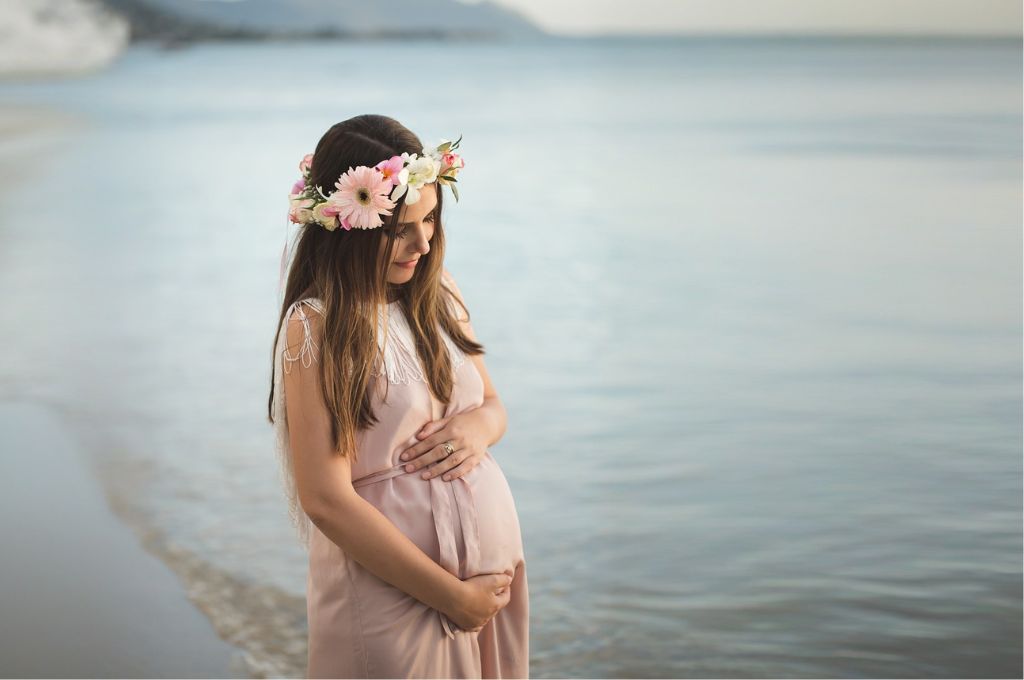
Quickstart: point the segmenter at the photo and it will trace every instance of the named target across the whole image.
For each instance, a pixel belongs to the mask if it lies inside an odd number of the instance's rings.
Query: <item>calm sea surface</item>
[[[462,201],[446,205],[447,263],[467,297],[493,380],[509,412],[508,433],[492,450],[509,478],[522,521],[531,585],[531,664],[534,677],[1008,677],[1021,675],[1022,480],[1021,49],[1013,42],[566,41],[528,45],[215,45],[172,51],[134,47],[107,71],[80,80],[0,84],[0,103],[59,112],[66,126],[1,143],[6,178],[0,197],[0,327],[9,341],[0,357],[0,396],[41,401],[58,410],[92,453],[117,509],[176,571],[222,635],[246,650],[252,673],[302,675],[305,661],[305,558],[288,525],[266,410],[287,196],[299,162],[331,124],[364,111],[393,115],[429,142],[463,135]]]

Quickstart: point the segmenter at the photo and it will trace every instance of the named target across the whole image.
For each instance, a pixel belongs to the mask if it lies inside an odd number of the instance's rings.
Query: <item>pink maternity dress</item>
[[[417,441],[415,434],[426,422],[476,408],[483,403],[483,380],[474,363],[441,331],[452,358],[455,381],[451,402],[445,406],[431,394],[415,351],[411,330],[397,302],[381,311],[381,323],[388,325],[383,371],[375,374],[374,407],[380,421],[374,428],[357,433],[358,459],[352,470],[354,490],[384,514],[425,553],[459,579],[514,568],[510,602],[478,632],[464,631],[446,616],[373,574],[326,537],[309,519],[298,504],[290,460],[283,377],[294,361],[317,361],[319,346],[309,333],[309,314],[323,312],[320,300],[309,298],[295,302],[285,319],[304,324],[307,342],[294,354],[287,351],[287,323],[283,324],[276,354],[275,429],[291,516],[308,551],[307,605],[308,625],[308,677],[356,678],[529,678],[529,616],[527,575],[518,515],[507,480],[490,452],[466,475],[446,482],[439,477],[421,479],[422,470],[407,474],[398,455]],[[389,380],[387,402],[383,401],[383,380]],[[457,291],[454,282],[446,275],[446,284]]]

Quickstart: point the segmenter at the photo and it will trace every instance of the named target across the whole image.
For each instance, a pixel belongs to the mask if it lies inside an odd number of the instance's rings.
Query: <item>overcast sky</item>
[[[551,32],[571,34],[624,33],[786,32],[957,34],[982,35],[1021,35],[1022,13],[1020,0],[492,0],[500,4],[517,9]]]

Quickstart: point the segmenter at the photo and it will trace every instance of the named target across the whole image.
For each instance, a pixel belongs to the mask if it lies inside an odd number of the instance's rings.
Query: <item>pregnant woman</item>
[[[456,141],[425,149],[418,137],[392,118],[363,114],[332,126],[300,164],[302,177],[291,190],[289,219],[300,226],[292,258],[283,260],[288,271],[276,337],[269,415],[275,429],[292,519],[308,552],[307,607],[309,634],[307,677],[528,678],[528,587],[519,520],[507,480],[488,449],[505,433],[506,413],[488,375],[461,291],[444,265],[445,236],[442,224],[442,184],[458,199],[456,175],[463,166]]]

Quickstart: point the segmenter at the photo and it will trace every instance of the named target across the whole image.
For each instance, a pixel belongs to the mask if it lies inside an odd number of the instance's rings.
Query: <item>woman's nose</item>
[[[429,251],[429,241],[425,237],[421,237],[416,240],[415,246],[415,250],[422,255],[426,255]]]

